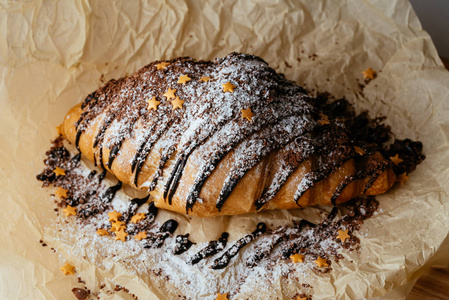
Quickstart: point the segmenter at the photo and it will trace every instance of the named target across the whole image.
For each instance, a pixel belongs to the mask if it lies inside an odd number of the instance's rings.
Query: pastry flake
[[[96,232],[98,235],[103,236],[109,235],[109,232],[107,230],[103,229],[98,229]]]
[[[326,259],[324,259],[320,257],[318,257],[317,260],[313,261],[319,266],[317,267],[327,267],[329,266]]]
[[[204,76],[200,78],[200,81],[204,82],[208,82],[211,78],[206,76]]]
[[[53,173],[57,176],[65,176],[66,174],[64,169],[57,167],[53,170]]]
[[[342,243],[344,243],[346,239],[350,238],[350,235],[349,237],[348,232],[349,230],[342,231],[344,230],[339,230],[338,233],[339,231],[337,238],[338,239],[340,239]]]
[[[63,273],[65,275],[74,275],[75,273],[75,267],[67,262],[66,261],[65,265],[60,268],[60,269]]]
[[[150,110],[152,109],[156,111],[158,107],[158,106],[161,102],[156,100],[156,97],[154,97],[146,102],[148,102],[148,105],[147,109]]]
[[[402,161],[403,163],[403,159],[399,158],[399,156],[397,153],[394,157],[390,157],[390,159],[395,166],[398,166]]]
[[[299,263],[297,262],[303,263],[304,261],[305,255],[300,254],[296,253],[296,254],[290,256],[290,260],[291,259],[293,263]]]
[[[229,92],[233,93],[234,89],[236,86],[229,82],[226,82],[228,83],[222,84],[223,88],[223,92]]]
[[[183,107],[183,105],[185,101],[180,99],[177,95],[174,101],[173,99],[172,103],[171,101],[173,108],[173,110],[180,109],[184,108]]]
[[[147,238],[147,233],[144,231],[139,232],[137,235],[136,234],[134,238],[137,240],[141,241],[143,239]]]
[[[57,187],[59,188],[55,190],[55,195],[59,197],[60,198],[67,198],[68,196],[68,190],[65,189],[61,187]]]
[[[67,205],[67,207],[62,211],[64,212],[66,217],[68,217],[72,215],[76,216],[76,207],[73,207],[69,205]]]
[[[122,214],[116,211],[115,211],[108,213],[109,221],[110,222],[112,221],[117,222],[118,220],[122,215]]]
[[[161,62],[157,64],[156,63],[157,70],[160,70],[165,68],[171,64],[167,62]]]
[[[403,184],[404,186],[405,181],[409,180],[409,177],[408,177],[406,172],[403,173],[398,176],[397,182],[400,182],[402,186]]]
[[[181,76],[180,76],[177,83],[180,84],[184,84],[192,79],[189,77],[187,76],[189,75],[183,75]]]
[[[365,151],[361,148],[357,146],[354,146],[354,148],[355,152],[359,154],[361,156],[363,156],[365,153]]]
[[[120,241],[125,242],[126,240],[127,235],[128,237],[128,233],[124,231],[124,228],[121,228],[121,229],[115,232],[115,240],[122,240]]]
[[[164,92],[163,96],[167,98],[166,100],[169,100],[173,98],[174,99],[176,97],[175,94],[177,90],[178,89],[173,89],[169,88],[165,94]]]
[[[246,118],[248,121],[252,121],[252,116],[253,118],[254,114],[251,110],[251,108],[247,108],[249,109],[241,109],[242,117],[242,118]]]
[[[227,293],[223,294],[217,293],[216,300],[228,300]]]
[[[145,219],[145,214],[143,213],[138,213],[136,214],[132,217],[130,221],[133,223],[137,223],[142,220]]]
[[[60,126],[56,126],[56,129],[58,136],[63,135],[63,124],[58,125]]]
[[[376,74],[376,73],[373,69],[369,68],[365,69],[367,70],[362,71],[362,72],[364,79],[369,79],[371,80],[375,78]]]

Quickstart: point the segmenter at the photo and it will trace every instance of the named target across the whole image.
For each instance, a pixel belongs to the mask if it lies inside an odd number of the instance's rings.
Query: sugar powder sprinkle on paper
[[[47,161],[50,165],[46,168],[54,168],[53,162],[70,170],[67,176],[47,181],[48,184],[64,186],[71,182],[71,194],[77,189],[78,201],[77,207],[80,212],[73,225],[62,222],[56,224],[54,235],[76,256],[87,254],[86,259],[101,267],[110,264],[120,264],[134,274],[147,278],[168,278],[169,283],[181,288],[187,297],[193,297],[200,294],[218,294],[222,282],[226,282],[228,298],[232,299],[237,290],[251,286],[258,286],[261,277],[267,280],[288,274],[306,273],[317,268],[324,272],[329,272],[331,266],[326,266],[324,262],[343,259],[340,253],[358,250],[358,238],[349,240],[343,245],[334,241],[339,231],[350,227],[353,233],[359,229],[363,221],[371,216],[377,210],[377,203],[373,198],[361,199],[342,205],[339,210],[341,215],[337,218],[337,210],[333,211],[325,216],[321,223],[316,224],[308,222],[290,223],[280,227],[271,228],[251,240],[246,241],[246,246],[239,250],[236,257],[230,259],[229,264],[223,269],[213,271],[210,267],[215,259],[236,247],[236,241],[229,241],[222,247],[214,246],[208,250],[211,254],[194,265],[188,262],[196,255],[208,247],[208,242],[194,244],[179,256],[173,252],[177,245],[177,241],[169,226],[153,221],[151,205],[142,204],[146,209],[140,210],[121,194],[117,194],[112,202],[107,203],[100,197],[86,197],[92,185],[80,177],[88,178],[91,173],[82,163],[71,164],[71,157],[64,155],[55,160]],[[113,239],[100,236],[108,230],[98,230],[107,227],[118,223]],[[54,157],[66,152],[61,150],[62,141],[56,141],[53,150],[48,154]],[[110,186],[103,182],[96,186],[97,195],[103,195]],[[292,263],[290,256],[297,257],[301,251],[300,258],[304,255],[303,263]],[[323,261],[321,268],[313,261],[312,257],[321,257]],[[74,203],[74,199],[62,199],[61,201]],[[217,272],[224,277],[217,281]],[[310,288],[305,288],[302,293],[308,292]],[[304,282],[304,278],[299,279],[299,283]],[[147,212],[142,220],[141,214]],[[201,276],[195,274],[200,270]],[[99,256],[105,259],[98,260]],[[304,259],[311,256],[310,260]]]

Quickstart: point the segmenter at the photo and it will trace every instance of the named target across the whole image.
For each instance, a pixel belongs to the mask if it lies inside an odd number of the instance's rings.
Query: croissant
[[[327,102],[318,97],[310,97],[304,89],[277,73],[262,59],[248,54],[231,53],[227,56],[213,61],[199,61],[186,57],[163,62],[159,61],[149,64],[130,76],[110,81],[68,112],[64,120],[61,131],[65,138],[90,160],[115,175],[117,179],[138,189],[145,190],[153,194],[156,207],[203,217],[242,214],[263,210],[290,209],[320,204],[326,205],[342,203],[358,196],[381,194],[388,190],[396,180],[391,161],[382,155],[381,144],[360,133],[354,118],[347,111],[344,101]]]

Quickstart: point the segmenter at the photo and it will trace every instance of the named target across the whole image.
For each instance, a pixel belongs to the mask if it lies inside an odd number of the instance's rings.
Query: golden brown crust
[[[270,181],[266,179],[274,172],[277,163],[278,151],[274,151],[259,161],[256,166],[249,170],[238,183],[219,212],[216,207],[216,201],[234,160],[234,152],[230,151],[221,161],[206,181],[199,196],[201,200],[197,201],[193,209],[189,214],[204,217],[219,215],[232,215],[248,213],[257,211],[254,203],[260,196]],[[318,182],[311,188],[304,193],[297,203],[292,200],[299,184],[306,174],[310,172],[313,156],[300,164],[273,198],[267,204],[263,206],[261,210],[284,209],[290,209],[315,205],[330,205],[332,197],[337,188],[344,179],[355,175],[356,169],[354,159],[349,159],[329,176]],[[158,185],[151,193],[155,198],[155,206],[181,213],[186,213],[186,195],[195,179],[194,175],[197,168],[195,156],[202,154],[197,151],[188,160],[181,179],[182,184],[178,188],[170,205],[163,197],[163,184],[164,180],[160,180]],[[376,179],[369,189],[363,191],[371,176],[353,181],[346,186],[338,197],[335,202],[342,203],[358,196],[382,194],[392,186],[397,178],[391,168],[387,168]],[[113,164],[111,170],[107,166],[107,160],[110,150],[103,145],[103,163],[107,169],[117,177],[120,181],[133,186],[134,175],[131,169],[130,161],[137,150],[133,145],[131,136],[124,141],[120,151]],[[81,135],[79,143],[80,150],[89,160],[94,161],[94,151],[100,151],[93,147],[95,137],[104,116],[100,114],[91,124],[88,130]],[[145,190],[145,182],[149,181],[156,168],[160,158],[162,149],[156,146],[150,153],[142,169],[138,182],[138,188]],[[76,137],[75,123],[79,119],[82,112],[81,105],[77,105],[70,110],[64,120],[63,129],[63,134],[71,143],[75,143]],[[163,173],[163,177],[169,176],[176,153],[174,153],[167,163]],[[110,133],[107,129],[104,140],[108,140]],[[381,155],[377,153],[373,155]]]

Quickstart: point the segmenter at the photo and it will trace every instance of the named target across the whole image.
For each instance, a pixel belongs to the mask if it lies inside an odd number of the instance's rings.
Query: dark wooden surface
[[[449,268],[444,267],[440,266],[433,266],[419,278],[406,300],[431,300],[429,299],[441,300],[439,299],[449,300]],[[447,70],[449,70],[449,59],[441,57],[442,60]]]
[[[431,300],[429,299],[441,300],[439,299],[449,300],[449,269],[444,267],[433,266],[425,273],[420,277],[407,298],[407,300]]]
[[[447,69],[449,70],[449,58],[441,57],[442,61],[446,68]]]

